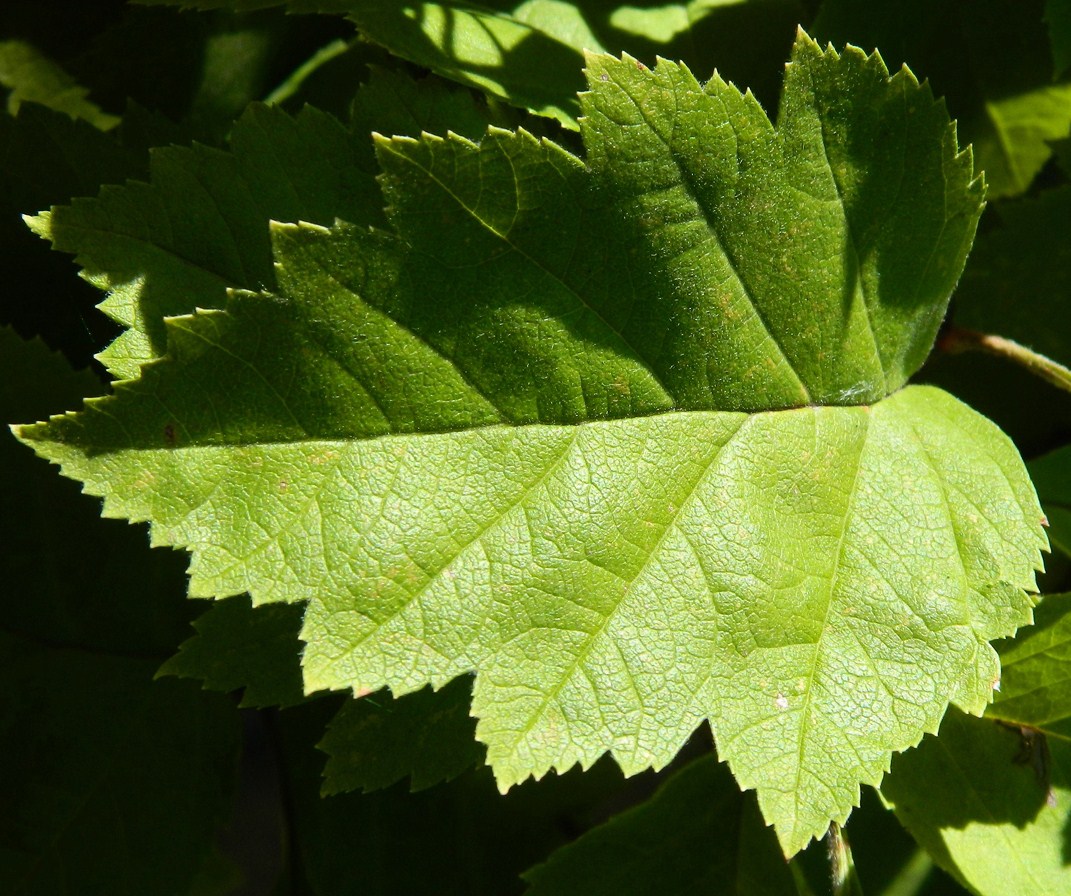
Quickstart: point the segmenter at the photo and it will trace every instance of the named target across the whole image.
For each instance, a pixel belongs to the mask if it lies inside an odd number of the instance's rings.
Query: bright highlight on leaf
[[[190,549],[191,594],[218,597],[249,591],[255,603],[306,601],[304,686],[404,693],[476,672],[472,713],[501,787],[612,753],[627,773],[665,765],[704,718],[741,786],[751,788],[789,855],[848,814],[862,782],[878,783],[892,756],[936,729],[950,702],[976,714],[987,704],[1000,667],[989,643],[1029,621],[1043,537],[1037,500],[1016,451],[997,428],[940,390],[903,385],[927,355],[971,241],[984,193],[942,107],[906,70],[890,78],[878,56],[822,50],[801,33],[792,56],[776,129],[751,96],[716,78],[701,86],[682,65],[590,56],[582,105],[585,160],[524,133],[491,129],[479,144],[455,136],[377,139],[390,231],[345,225],[274,225],[274,292],[233,294],[226,308],[167,321],[168,355],[81,412],[20,429],[19,436],[105,500],[104,515],[151,521],[154,542]]]

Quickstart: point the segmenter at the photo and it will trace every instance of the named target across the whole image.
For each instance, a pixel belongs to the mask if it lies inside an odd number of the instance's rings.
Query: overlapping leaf
[[[234,598],[215,605],[194,622],[195,635],[182,644],[180,650],[159,669],[158,676],[174,676],[201,680],[206,689],[225,692],[242,691],[241,705],[245,707],[291,706],[302,702],[303,692],[300,671],[300,645],[298,635],[301,623],[300,606],[276,605],[254,610],[246,598]]]
[[[88,90],[73,79],[58,65],[32,46],[22,41],[0,41],[0,87],[7,89],[7,109],[12,114],[16,114],[22,102],[33,102],[67,114],[73,119],[80,119],[104,131],[119,124],[119,118],[105,112],[87,98]]]
[[[1003,670],[1001,688],[994,703],[987,712],[987,716],[1013,724],[1026,726],[1071,741],[1071,595],[1048,595],[1037,610],[1036,626],[1015,640],[1000,645]]]
[[[77,255],[87,279],[110,294],[100,308],[127,329],[100,357],[112,373],[121,379],[136,376],[140,365],[165,351],[164,316],[223,306],[227,288],[275,288],[268,223],[272,218],[329,224],[337,217],[358,224],[384,223],[370,138],[372,128],[391,133],[450,127],[459,133],[476,135],[486,127],[487,118],[466,94],[429,83],[422,90],[406,77],[381,72],[359,93],[351,128],[310,107],[293,118],[279,110],[253,105],[235,125],[227,152],[203,146],[158,149],[153,155],[150,182],[105,187],[97,197],[80,199],[30,220],[33,230],[52,240],[55,248]]]
[[[725,78],[746,84],[770,102],[775,101],[781,65],[791,43],[793,29],[808,16],[804,3],[794,0],[682,0],[649,6],[613,0],[436,0],[411,5],[391,0],[138,0],[149,5],[169,5],[202,10],[225,8],[247,10],[284,6],[291,12],[344,13],[365,37],[389,49],[395,55],[511,103],[554,118],[575,130],[580,110],[575,96],[583,87],[583,51],[628,52],[651,62],[658,56],[684,60],[698,70],[718,69]]]
[[[877,783],[892,756],[936,728],[949,702],[980,713],[1000,668],[988,642],[1027,622],[1042,536],[1038,504],[1015,450],[997,429],[939,390],[900,387],[926,356],[972,237],[983,192],[941,106],[905,71],[890,79],[878,57],[821,50],[802,35],[795,48],[776,130],[754,100],[717,78],[701,87],[684,67],[665,62],[652,72],[629,59],[589,58],[583,125],[586,161],[526,134],[491,130],[478,146],[460,137],[379,140],[391,233],[346,225],[274,227],[275,292],[234,294],[226,309],[169,321],[168,356],[81,413],[20,430],[21,436],[105,499],[105,514],[152,521],[154,541],[191,549],[191,594],[220,596],[248,591],[256,602],[306,600],[305,688],[410,691],[476,671],[473,711],[501,786],[612,753],[628,773],[667,763],[702,719],[710,719],[720,751],[792,853],[851,809],[862,781]]]
[[[936,738],[928,736],[918,749],[897,757],[881,790],[900,820],[940,866],[973,893],[982,896],[1031,896],[1038,893],[1064,893],[1071,885],[1071,866],[1067,862],[1067,828],[1071,806],[1071,784],[1066,773],[1071,754],[1067,740],[1045,738],[986,719],[974,719],[950,712]]]
[[[896,759],[882,790],[901,820],[942,866],[973,892],[987,896],[1064,892],[1071,884],[1071,869],[1066,860],[1071,787],[1068,774],[1071,704],[1071,601],[1067,594],[1047,595],[1036,610],[1035,625],[1012,641],[998,643],[1002,664],[1001,686],[983,721],[952,714],[945,720],[938,738],[927,738],[919,749]]]
[[[474,739],[475,724],[468,713],[471,683],[460,677],[438,692],[426,689],[396,700],[385,693],[346,702],[332,720],[319,747],[329,755],[324,774],[323,791],[329,795],[354,790],[371,791],[381,789],[407,778],[414,792],[454,778],[482,763],[483,750]]]
[[[823,39],[879,47],[888,62],[904,62],[931,79],[934,89],[946,97],[952,114],[958,119],[962,139],[973,143],[978,167],[985,171],[992,196],[1012,196],[1024,193],[1052,153],[1052,142],[1067,137],[1071,125],[1071,79],[1060,69],[1066,55],[1066,45],[1060,38],[1064,14],[1038,0],[981,0],[966,5],[955,0],[873,0],[865,4],[844,0],[825,0],[813,29]]]

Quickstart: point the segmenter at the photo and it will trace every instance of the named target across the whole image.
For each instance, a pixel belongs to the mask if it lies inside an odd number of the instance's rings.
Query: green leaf
[[[335,794],[353,790],[372,791],[382,789],[408,777],[411,791],[418,791],[452,779],[482,763],[484,750],[474,741],[475,721],[468,714],[471,691],[470,682],[460,677],[437,692],[426,689],[395,700],[384,692],[347,701],[332,720],[319,747],[330,755],[324,771],[323,793]]]
[[[193,623],[197,634],[182,644],[179,653],[164,663],[157,674],[202,680],[207,689],[227,693],[242,689],[241,707],[293,706],[304,699],[301,679],[299,634],[302,614],[299,607],[279,605],[253,609],[247,599],[240,597],[218,603]]]
[[[1049,538],[1052,544],[1064,553],[1071,556],[1071,446],[1066,446],[1034,460],[1029,465],[1030,474],[1037,490],[1049,523]]]
[[[528,896],[583,894],[587,896],[642,894],[685,894],[725,892],[795,896],[797,890],[771,832],[765,828],[752,798],[741,795],[725,768],[711,756],[694,761],[672,775],[650,799],[593,829],[523,875],[530,885]]]
[[[937,740],[926,739],[919,749],[894,760],[893,770],[881,790],[893,803],[899,817],[941,865],[969,888],[979,894],[1061,893],[1071,885],[1071,872],[1065,859],[1071,785],[1066,773],[1071,761],[1071,686],[1071,597],[1061,594],[1046,596],[1035,610],[1035,625],[1011,640],[998,643],[1002,667],[1001,686],[985,716],[1002,724],[992,725],[954,715],[947,717]]]
[[[17,115],[0,114],[0,147],[4,160],[5,207],[22,212],[31,211],[42,198],[60,201],[74,195],[85,195],[97,191],[101,183],[120,182],[129,176],[140,175],[148,167],[139,152],[120,143],[115,137],[115,132],[105,133],[85,121],[34,103],[20,105]]]
[[[1043,536],[1036,499],[1014,448],[996,428],[938,389],[900,387],[926,354],[973,232],[982,192],[942,110],[905,72],[889,79],[878,58],[822,50],[800,35],[776,131],[753,101],[716,78],[702,89],[681,66],[592,57],[585,106],[586,163],[523,132],[491,131],[479,146],[457,137],[379,140],[393,234],[348,227],[276,226],[277,295],[236,293],[226,309],[169,321],[169,354],[81,413],[20,429],[21,437],[105,499],[104,515],[152,521],[153,542],[190,548],[191,595],[251,593],[254,603],[305,601],[305,688],[411,691],[476,671],[473,712],[501,787],[612,753],[627,773],[664,766],[705,718],[741,786],[754,789],[787,854],[798,850],[857,802],[859,782],[878,782],[892,755],[936,728],[949,702],[981,713],[1000,668],[988,642],[1028,622]]]
[[[702,89],[685,68],[665,62],[651,74],[640,64],[592,56],[587,73],[594,89],[583,96],[587,165],[522,135],[490,133],[477,150],[460,140],[379,141],[385,192],[394,222],[410,243],[428,253],[434,275],[416,270],[425,291],[446,267],[465,292],[488,292],[499,282],[522,291],[543,288],[542,312],[577,315],[577,336],[596,331],[617,359],[597,380],[627,390],[637,411],[685,408],[764,409],[816,403],[849,404],[875,400],[900,387],[925,358],[973,234],[984,186],[972,178],[969,154],[957,154],[953,127],[928,92],[904,71],[890,80],[879,58],[850,49],[840,58],[802,36],[789,69],[777,131],[753,99],[715,77]],[[559,404],[566,388],[598,415],[590,395],[557,381],[544,386],[541,402]],[[495,268],[457,268],[478,257],[496,260]],[[638,381],[628,357],[652,371]],[[519,408],[506,416],[533,420],[533,411]],[[533,204],[544,214],[516,217]],[[522,185],[514,198],[514,171],[521,172]],[[905,178],[904,158],[913,158],[911,178]]]
[[[444,0],[412,6],[384,0],[148,0],[152,2],[201,9],[254,9],[285,5],[290,12],[345,13],[366,37],[409,61],[518,106],[556,119],[568,128],[577,129],[579,112],[576,93],[583,89],[584,51],[628,52],[653,63],[657,56],[680,59],[704,73],[716,67],[724,78],[749,85],[773,106],[781,69],[797,24],[808,16],[804,4],[795,0],[687,0],[647,6],[613,0],[483,0]]]
[[[0,171],[0,245],[4,246],[5,289],[0,294],[0,321],[14,325],[24,336],[41,335],[49,344],[61,346],[71,358],[85,364],[110,334],[106,322],[93,320],[94,289],[71,281],[69,263],[51,252],[26,229],[20,215],[39,209],[43,205],[97,192],[101,183],[121,182],[128,177],[141,176],[148,167],[148,152],[124,144],[118,134],[125,126],[104,133],[87,122],[34,103],[23,103],[15,116],[0,112],[0,157],[5,161]],[[96,340],[92,331],[103,325],[107,334]],[[30,295],[48,296],[48,300],[27,300]]]
[[[1071,740],[1071,683],[1071,598],[1067,595],[1048,595],[1035,610],[1035,626],[1022,633],[1015,639],[999,645],[1002,667],[1001,687],[986,715],[990,717],[1018,725],[1024,725]]]
[[[236,122],[227,152],[203,146],[159,149],[153,153],[150,182],[103,188],[98,198],[80,199],[29,220],[30,226],[60,250],[75,254],[87,280],[110,293],[100,308],[128,330],[99,357],[118,378],[136,377],[140,365],[163,353],[165,345],[164,317],[224,305],[227,288],[275,288],[268,222],[273,219],[331,224],[338,217],[357,224],[384,223],[370,134],[374,128],[393,133],[440,127],[475,135],[486,129],[487,117],[468,96],[433,83],[419,86],[404,76],[378,72],[358,95],[352,127],[346,128],[332,117],[307,107],[294,118],[279,110],[254,105]]]
[[[1027,618],[1029,603],[984,574],[993,562],[1006,579],[1024,576],[1031,563],[999,530],[1019,530],[1030,503],[1025,478],[1017,495],[996,488],[1015,457],[981,421],[943,395],[913,387],[871,409],[817,409],[750,417],[747,437],[718,458],[720,444],[745,421],[722,414],[679,414],[579,428],[494,429],[424,440],[419,456],[401,464],[409,437],[345,444],[334,439],[274,447],[136,451],[138,468],[124,475],[122,453],[75,462],[90,491],[99,492],[96,469],[125,476],[105,513],[155,517],[154,540],[189,544],[197,527],[260,490],[267,508],[219,547],[233,557],[256,551],[270,562],[242,565],[211,581],[213,547],[195,551],[192,591],[249,589],[257,599],[300,594],[300,582],[331,582],[347,596],[361,581],[344,575],[346,565],[362,566],[360,545],[326,529],[323,552],[310,566],[269,559],[294,555],[312,530],[335,518],[382,546],[376,558],[390,577],[369,582],[395,596],[313,600],[305,629],[307,686],[391,687],[400,692],[480,666],[474,709],[501,782],[595,758],[610,744],[627,772],[666,762],[705,713],[712,718],[721,750],[744,785],[759,787],[767,816],[782,825],[787,849],[800,844],[855,798],[855,778],[877,782],[890,751],[908,746],[937,723],[950,696],[976,712],[983,707],[998,667],[984,640],[1010,632]],[[510,589],[529,621],[495,617],[493,592],[479,583],[515,568],[496,587]],[[571,610],[546,596],[573,581],[587,588],[589,605]],[[445,527],[403,538],[408,515],[437,516]],[[518,539],[529,527],[576,546],[557,561],[551,543]],[[778,472],[803,459],[814,440],[826,447],[792,478]],[[602,723],[601,718],[644,719],[638,735]],[[746,618],[751,623],[718,637],[717,619]],[[933,529],[926,557],[919,555],[915,525]],[[453,504],[472,520],[469,534],[457,531],[458,517],[443,515]],[[597,501],[602,476],[615,483],[616,499]],[[401,500],[377,526],[375,518],[392,492]],[[373,474],[386,491],[346,485]],[[841,482],[858,477],[850,514]],[[145,473],[153,480],[149,503],[126,503],[146,488]],[[78,422],[88,430],[112,418],[93,414]],[[708,541],[730,519],[736,527],[725,540]],[[705,611],[689,595],[709,592],[713,604]],[[904,569],[891,583],[875,573],[878,569]],[[451,600],[459,580],[467,585],[466,601]],[[657,605],[663,620],[652,635],[649,616]],[[403,665],[386,664],[404,643]],[[217,472],[191,477],[190,464]],[[979,516],[989,523],[978,532],[968,521]],[[832,786],[840,803],[821,802]],[[938,612],[934,589],[950,603]],[[942,493],[950,490],[952,527]],[[372,619],[354,629],[355,612]],[[308,467],[301,481],[285,472]],[[443,482],[431,470],[453,470]],[[873,605],[857,596],[882,594]],[[343,631],[350,647],[337,652]]]
[[[476,87],[494,96],[576,128],[576,94],[583,89],[584,48],[603,50],[579,15],[572,17],[569,5],[554,11],[559,14],[534,25],[509,10],[518,4],[429,3],[417,10],[384,0],[349,4],[348,13],[360,31],[396,55],[429,68],[443,76]],[[572,35],[578,46],[545,25],[580,25]]]
[[[1066,830],[1071,802],[1071,783],[1067,776],[1071,755],[1068,742],[1062,739],[1030,740],[1017,730],[992,721],[951,713],[945,720],[937,738],[927,737],[919,748],[894,758],[892,770],[882,785],[882,793],[892,805],[899,819],[939,864],[969,890],[982,896],[1034,896],[1039,893],[1066,893],[1071,885],[1071,867],[1065,862]]]
[[[1042,19],[1044,0],[981,0],[968,4],[950,0],[877,0],[863,4],[848,0],[825,0],[813,27],[816,34],[835,43],[849,42],[867,48],[877,46],[890,64],[903,61],[932,82],[935,91],[947,98],[951,114],[957,119],[962,140],[973,145],[977,166],[985,172],[992,198],[1024,193],[1052,153],[1050,143],[1068,135],[1071,125],[1071,79],[1054,80],[1049,34]]]
[[[53,240],[55,248],[76,254],[87,280],[110,293],[101,309],[128,329],[100,358],[120,378],[136,377],[140,364],[162,353],[165,343],[162,317],[223,304],[226,288],[275,285],[266,220],[275,217],[330,223],[337,215],[362,222],[362,211],[371,208],[375,185],[355,141],[336,120],[309,108],[296,119],[266,107],[252,107],[235,126],[231,154],[203,146],[158,149],[152,156],[151,184],[132,182],[123,187],[105,187],[98,198],[78,200],[29,221],[36,232]]]
[[[356,37],[347,40],[337,38],[322,46],[293,71],[264,98],[265,104],[281,106],[294,114],[306,105],[312,105],[341,119],[349,117],[357,89],[367,78],[370,67],[376,63],[389,65],[390,57],[382,50]]]
[[[88,90],[77,83],[58,65],[24,41],[0,41],[0,86],[8,90],[7,111],[14,116],[24,102],[37,103],[76,119],[84,120],[99,130],[107,130],[117,125],[120,119],[103,111],[94,103],[87,99]]]
[[[1067,298],[1071,293],[1071,245],[1066,237],[1067,221],[1071,220],[1071,185],[1042,192],[1038,197],[1003,203],[995,211],[996,221],[978,240],[956,297],[955,318],[957,324],[987,333],[995,333],[1015,340],[1066,366],[1071,365],[1071,305]]]

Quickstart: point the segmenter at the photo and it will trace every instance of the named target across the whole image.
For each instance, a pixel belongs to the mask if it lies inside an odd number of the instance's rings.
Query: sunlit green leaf
[[[1035,896],[1040,893],[1064,893],[1071,887],[1071,867],[1066,860],[1066,833],[1071,805],[1071,745],[1062,738],[1041,739],[1000,723],[951,713],[944,721],[938,737],[927,737],[919,748],[894,759],[892,771],[882,785],[882,793],[892,804],[899,819],[939,864],[972,892],[984,896]]]
[[[403,133],[438,127],[476,136],[488,122],[469,96],[431,83],[419,89],[409,78],[383,72],[360,92],[350,129],[326,114],[307,107],[295,119],[276,109],[253,105],[236,124],[227,152],[203,146],[161,149],[153,154],[150,182],[106,187],[97,198],[80,199],[30,220],[33,230],[51,239],[55,248],[75,254],[84,269],[83,276],[110,294],[100,308],[128,330],[100,356],[111,372],[122,379],[136,376],[140,365],[164,352],[164,317],[224,305],[227,288],[275,288],[268,223],[271,219],[331,223],[338,217],[357,224],[384,223],[370,132]]]
[[[682,60],[704,75],[717,68],[724,78],[748,85],[767,102],[775,105],[781,67],[789,50],[794,28],[808,17],[805,3],[794,0],[679,0],[652,6],[611,0],[441,0],[408,4],[387,0],[139,0],[152,5],[172,5],[198,9],[255,9],[283,5],[291,12],[345,13],[365,36],[403,58],[513,104],[556,119],[575,130],[580,110],[576,95],[583,87],[583,51],[628,52],[653,65],[657,56]]]
[[[1024,725],[1071,740],[1071,651],[1071,595],[1051,595],[1046,597],[1036,611],[1035,626],[1023,632],[1015,639],[998,645],[1002,664],[1002,683],[994,703],[987,711],[987,716],[1019,725]]]
[[[584,107],[585,161],[526,133],[491,129],[479,145],[458,136],[378,139],[390,231],[349,226],[275,225],[273,292],[234,293],[226,308],[168,321],[168,354],[83,412],[19,430],[21,437],[105,499],[105,515],[152,520],[153,542],[189,548],[192,595],[252,594],[254,603],[306,601],[304,687],[405,693],[476,671],[472,711],[501,787],[612,753],[627,773],[665,765],[704,718],[741,786],[758,790],[759,804],[790,855],[850,812],[861,782],[878,783],[892,756],[936,729],[949,703],[980,713],[1000,671],[990,641],[1029,621],[1042,536],[1040,510],[1015,449],[995,427],[938,389],[900,387],[926,356],[973,234],[983,192],[944,112],[907,72],[889,78],[878,57],[822,50],[800,35],[775,129],[754,100],[717,78],[701,87],[685,68],[665,61],[653,72],[627,58],[590,57]]]
[[[101,130],[108,130],[118,124],[121,119],[105,112],[87,98],[88,90],[80,85],[59,66],[32,46],[22,41],[0,41],[0,86],[7,89],[7,111],[16,115],[22,103],[33,102],[82,120]]]

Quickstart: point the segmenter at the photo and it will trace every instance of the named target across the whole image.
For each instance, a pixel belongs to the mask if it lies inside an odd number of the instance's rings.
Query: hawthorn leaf
[[[149,181],[105,187],[98,197],[79,199],[27,220],[33,230],[59,250],[74,254],[87,280],[110,294],[99,308],[127,329],[98,357],[117,378],[135,377],[141,365],[164,352],[164,317],[192,312],[196,308],[223,307],[227,288],[270,289],[275,287],[268,223],[272,219],[331,223],[338,217],[357,224],[384,223],[370,136],[372,129],[406,132],[440,127],[475,136],[485,129],[489,120],[468,95],[434,84],[417,85],[407,77],[380,71],[359,91],[350,128],[308,106],[293,118],[280,110],[254,104],[234,125],[228,152],[204,146],[160,148],[153,153]]]
[[[1065,446],[1030,462],[1028,469],[1037,490],[1049,524],[1049,539],[1052,545],[1071,557],[1071,446]]]
[[[242,690],[241,707],[293,706],[304,700],[300,668],[300,644],[301,610],[300,606],[280,605],[252,608],[244,596],[217,603],[192,624],[197,633],[181,645],[178,653],[162,665],[157,675],[199,679],[206,689],[224,692]]]
[[[0,265],[4,267],[6,287],[0,295],[0,321],[13,324],[24,335],[39,335],[51,344],[63,346],[73,360],[85,364],[114,333],[92,313],[96,292],[83,284],[71,283],[69,267],[25,228],[21,216],[51,202],[65,201],[72,196],[95,193],[101,184],[141,175],[148,166],[148,153],[117,140],[117,132],[126,130],[125,126],[104,132],[85,121],[34,103],[22,103],[16,116],[0,112],[0,158],[5,159],[0,175]],[[27,301],[26,296],[35,290],[50,297],[49,302]]]
[[[386,691],[344,703],[329,724],[320,748],[330,755],[324,770],[324,794],[335,794],[352,790],[377,791],[409,777],[413,792],[452,779],[482,763],[484,749],[474,740],[475,722],[468,713],[472,688],[465,679],[457,679],[438,692],[426,690],[395,700]],[[179,652],[160,667],[157,676],[175,676],[200,680],[206,689],[225,692],[242,691],[241,707],[292,707],[304,702],[300,658],[301,606],[274,604],[253,608],[244,596],[221,601],[194,622],[196,634],[181,645]]]
[[[1000,671],[989,641],[1028,623],[1044,539],[1037,500],[1014,447],[994,426],[939,389],[902,386],[927,353],[974,231],[983,189],[941,106],[905,71],[890,78],[878,56],[823,50],[799,35],[776,129],[753,100],[716,77],[701,87],[681,65],[590,56],[583,132],[586,161],[525,133],[491,129],[479,145],[458,136],[378,139],[391,232],[352,226],[275,225],[276,293],[233,293],[226,308],[167,321],[168,354],[79,413],[20,428],[18,435],[105,501],[104,515],[151,521],[153,542],[189,548],[191,595],[221,597],[248,591],[254,603],[306,601],[304,687],[405,693],[475,672],[472,714],[501,788],[612,753],[627,774],[666,765],[695,728],[709,719],[720,755],[758,802],[790,855],[849,813],[863,782],[877,784],[893,755],[936,729],[949,702],[980,714]]]
[[[788,866],[781,857],[773,834],[765,827],[752,797],[739,792],[727,770],[710,755],[692,762],[672,774],[651,798],[589,831],[523,875],[530,885],[527,896],[582,894],[588,896],[662,893],[668,896],[709,892],[726,892],[794,896],[798,893]]]
[[[879,48],[888,62],[903,61],[932,81],[935,90],[946,97],[951,114],[957,119],[961,138],[973,146],[977,167],[985,172],[992,198],[1023,194],[1052,154],[1051,143],[1068,136],[1071,125],[1071,77],[1054,79],[1050,32],[1043,20],[1044,0],[979,0],[968,5],[952,0],[873,0],[863,5],[852,0],[825,0],[812,28],[821,39]]]
[[[1066,366],[1071,365],[1071,246],[1065,236],[1066,222],[1071,219],[1071,186],[1065,185],[1040,193],[1037,197],[1003,203],[995,211],[996,222],[978,240],[956,296],[955,321],[961,326],[1010,338]]]
[[[352,129],[365,147],[372,147],[368,136],[373,132],[388,134],[444,133],[448,131],[478,140],[490,125],[515,124],[514,117],[479,101],[477,95],[433,76],[415,80],[402,72],[370,64],[370,76],[360,87],[352,111]]]
[[[5,206],[24,211],[43,196],[57,201],[97,190],[101,183],[118,181],[135,174],[140,175],[147,166],[138,151],[115,140],[115,131],[104,132],[85,121],[35,103],[22,103],[16,115],[0,114],[0,146],[4,159]]]
[[[330,722],[319,748],[329,755],[324,771],[323,793],[335,794],[353,790],[371,791],[382,789],[407,778],[414,792],[454,778],[482,764],[484,751],[475,738],[475,722],[469,714],[472,683],[465,678],[457,678],[438,692],[426,689],[395,699],[384,691],[347,701]]]
[[[542,384],[511,383],[509,420],[537,418],[529,395],[537,389],[541,418],[573,392],[578,413],[617,415],[614,403],[645,413],[672,408],[766,409],[816,403],[855,404],[878,399],[901,386],[927,355],[974,232],[983,192],[942,108],[906,70],[890,79],[878,55],[824,53],[804,35],[797,41],[776,131],[754,99],[715,77],[702,89],[686,68],[665,62],[650,74],[643,66],[592,56],[587,74],[594,89],[582,97],[587,166],[545,142],[492,131],[477,148],[459,139],[379,140],[384,192],[393,224],[429,257],[426,271],[415,267],[413,293],[442,292],[474,335],[451,337],[479,342],[486,326],[468,306],[472,297],[503,286],[540,295],[539,319],[523,323],[564,338],[553,317],[566,313],[577,336],[595,332],[613,355],[596,381],[577,389],[572,371],[548,357]],[[479,388],[493,388],[490,378],[511,375],[508,351],[465,361]],[[596,399],[609,382],[619,395]],[[449,270],[449,291],[437,285]]]
[[[111,421],[115,406],[76,423],[100,453],[87,461],[70,445],[67,469],[99,493],[99,476],[111,480],[105,514],[154,518],[154,541],[189,545],[209,536],[208,521],[228,513],[235,528],[221,543],[195,547],[191,591],[203,591],[206,564],[262,600],[279,592],[313,599],[306,624],[305,686],[391,687],[398,693],[479,668],[473,711],[501,783],[591,760],[610,746],[627,773],[667,762],[703,717],[711,718],[720,749],[744,787],[755,787],[787,850],[794,851],[857,798],[857,781],[877,782],[890,755],[936,727],[949,698],[978,713],[986,703],[999,666],[985,642],[1029,620],[1027,571],[1035,562],[1001,530],[1041,538],[1025,521],[1031,498],[1025,477],[1015,493],[1002,484],[1015,456],[992,427],[940,392],[914,386],[871,408],[817,408],[749,416],[694,412],[568,427],[493,427],[431,439],[411,460],[406,436],[346,444],[336,439],[241,447],[134,450],[134,465],[89,431]],[[396,550],[376,552],[386,573],[361,590],[361,542],[387,545],[401,538]],[[272,483],[267,512],[238,525],[259,477]],[[437,529],[405,540],[406,519],[439,517]],[[468,493],[466,532],[446,511]],[[330,520],[364,533],[358,543],[341,541]],[[781,472],[816,449],[826,445],[790,478]],[[331,594],[302,593],[301,582],[320,582]],[[719,451],[746,422],[751,436]],[[916,526],[931,532],[923,557]],[[310,539],[322,529],[323,548],[310,551]],[[978,481],[990,483],[993,494],[978,494]],[[849,497],[840,483],[862,482]]]
[[[79,199],[29,220],[32,230],[52,240],[54,248],[75,254],[87,281],[110,292],[101,309],[127,329],[100,357],[112,373],[121,379],[136,376],[140,365],[164,351],[163,316],[222,305],[227,288],[274,286],[267,221],[271,215],[330,223],[337,215],[362,221],[361,211],[375,207],[370,200],[375,188],[368,166],[362,168],[358,146],[337,120],[308,108],[294,120],[278,110],[255,106],[235,124],[230,153],[199,145],[156,149],[151,158],[151,182],[104,187],[97,198]]]
[[[1061,737],[1041,741],[1002,723],[952,712],[947,716],[937,737],[927,737],[917,749],[897,756],[880,790],[903,824],[927,850],[936,863],[971,892],[983,896],[1035,896],[1040,893],[1064,893],[1071,887],[1071,866],[1066,863],[1066,832],[1071,810],[1071,744]]]
[[[1035,624],[1014,639],[996,643],[1002,667],[1001,685],[981,722],[954,715],[947,716],[937,740],[927,738],[919,749],[894,759],[892,772],[882,786],[882,793],[891,800],[900,818],[940,864],[973,892],[985,894],[1063,892],[1071,883],[1071,870],[1065,860],[1071,781],[1068,777],[1071,760],[1071,595],[1047,595],[1035,609]]]

